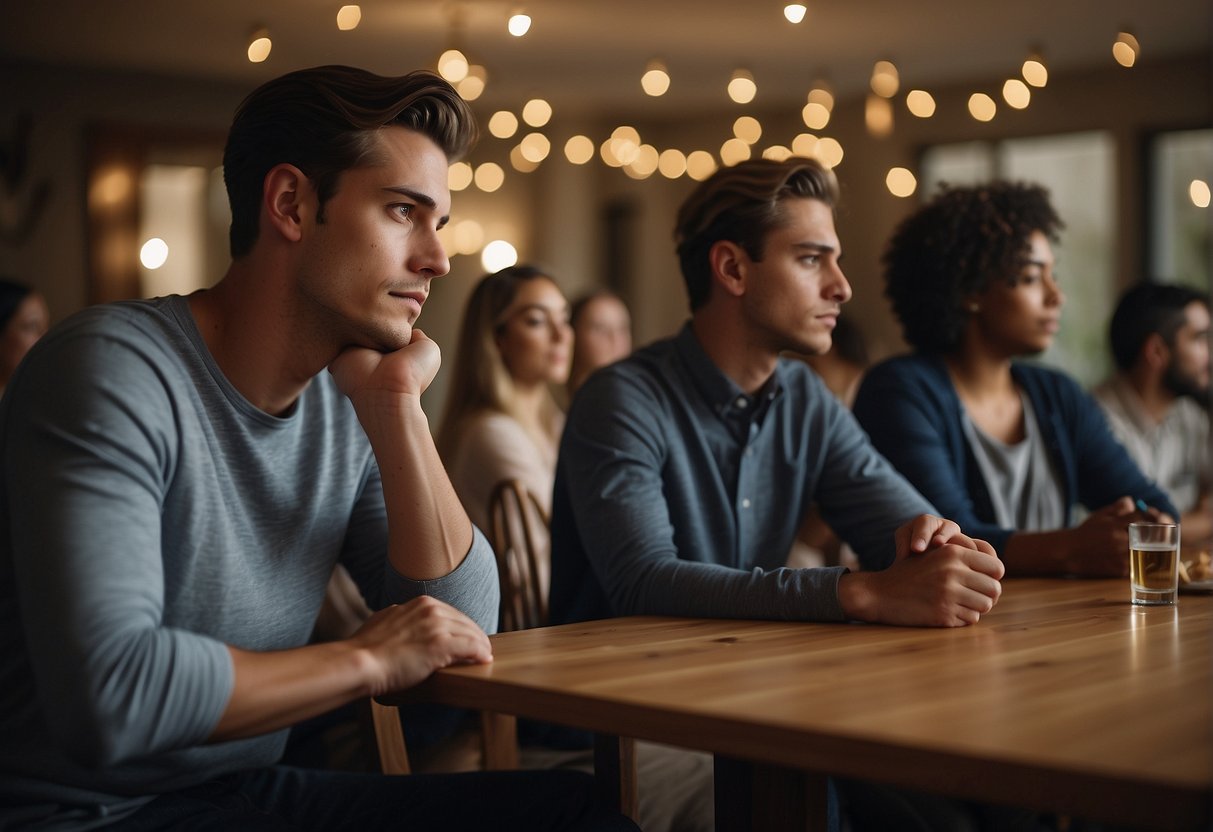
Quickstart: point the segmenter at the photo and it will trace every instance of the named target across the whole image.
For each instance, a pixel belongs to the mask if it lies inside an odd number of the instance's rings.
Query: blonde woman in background
[[[552,388],[568,381],[572,343],[568,303],[555,281],[537,266],[518,265],[484,276],[473,290],[465,310],[447,405],[437,444],[453,484],[471,520],[482,529],[487,529],[489,500],[495,484],[506,479],[520,479],[546,511],[550,511],[558,444],[565,418],[553,395]],[[546,594],[548,571],[546,558],[541,558],[540,581]]]

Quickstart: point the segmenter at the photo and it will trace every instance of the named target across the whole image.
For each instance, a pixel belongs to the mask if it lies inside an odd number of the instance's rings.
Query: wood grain
[[[1004,596],[994,611],[975,627],[938,630],[863,625],[657,618],[614,619],[493,636],[495,661],[490,665],[449,668],[433,675],[421,692],[451,705],[488,709],[713,752],[719,755],[808,771],[859,777],[937,792],[1162,829],[1197,829],[1208,823],[1213,784],[1211,695],[1213,691],[1213,596],[1183,596],[1177,608],[1134,608],[1128,602],[1128,581],[1018,580],[1004,581]]]

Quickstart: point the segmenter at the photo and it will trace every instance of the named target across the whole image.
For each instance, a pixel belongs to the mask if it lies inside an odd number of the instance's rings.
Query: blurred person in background
[[[1166,491],[1181,514],[1184,543],[1207,545],[1213,533],[1210,499],[1209,397],[1210,393],[1210,312],[1208,295],[1188,287],[1146,281],[1128,289],[1121,298],[1111,320],[1109,330],[1111,348],[1117,371],[1093,391],[1115,434],[1146,475]]]
[[[49,329],[49,311],[45,300],[41,294],[28,285],[7,279],[0,279],[0,395],[2,395],[14,371],[29,350]]]
[[[520,479],[546,512],[550,512],[557,448],[565,417],[552,392],[568,380],[573,342],[567,299],[555,281],[536,265],[516,265],[483,277],[472,291],[465,309],[447,403],[437,445],[458,494],[474,524],[483,529],[488,529],[488,504],[495,485],[503,480]],[[546,592],[548,570],[544,563],[540,580]]]
[[[1178,516],[1168,496],[1145,476],[1113,436],[1096,402],[1068,374],[1020,360],[1040,354],[1051,345],[1059,329],[1065,298],[1057,279],[1052,245],[1062,225],[1043,187],[999,181],[983,186],[947,188],[897,228],[884,255],[886,290],[913,353],[888,360],[867,371],[853,409],[875,445],[943,514],[956,520],[966,532],[992,542],[1010,575],[1127,576],[1129,522]],[[1080,525],[1071,526],[1076,504],[1092,512]]]
[[[599,290],[581,297],[572,306],[570,318],[574,338],[573,361],[567,386],[569,400],[593,371],[628,356],[632,350],[631,316],[627,306],[619,296],[607,290]]]

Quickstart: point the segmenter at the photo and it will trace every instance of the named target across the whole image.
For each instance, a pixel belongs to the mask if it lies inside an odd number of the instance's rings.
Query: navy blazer
[[[1013,529],[996,526],[991,496],[962,428],[963,408],[941,357],[915,354],[888,359],[866,373],[854,405],[854,413],[878,450],[946,517],[958,523],[965,534],[988,540],[1001,555]],[[1127,495],[1179,518],[1169,497],[1143,474],[1111,432],[1099,406],[1073,379],[1061,372],[1031,364],[1012,363],[1012,375],[1032,404],[1047,450],[1062,479],[1066,527],[1070,525],[1075,502],[1093,511]]]

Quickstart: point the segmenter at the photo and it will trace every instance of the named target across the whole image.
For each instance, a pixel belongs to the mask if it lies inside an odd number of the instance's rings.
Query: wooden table
[[[560,722],[594,731],[710,751],[717,755],[718,828],[813,828],[820,824],[824,774],[856,777],[967,798],[1161,829],[1206,829],[1213,795],[1213,597],[1183,595],[1177,608],[1134,608],[1128,602],[1128,581],[1006,580],[1001,602],[978,626],[946,630],[857,625],[635,617],[509,633],[493,636],[493,665],[445,668],[426,682],[422,692],[439,702]]]

